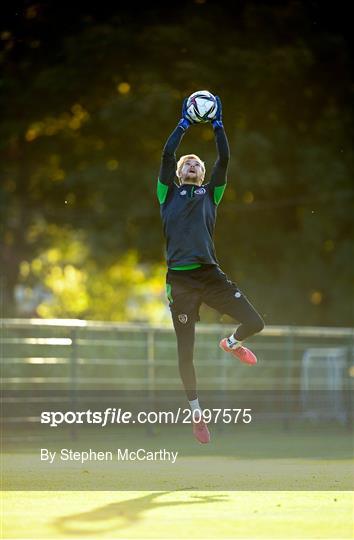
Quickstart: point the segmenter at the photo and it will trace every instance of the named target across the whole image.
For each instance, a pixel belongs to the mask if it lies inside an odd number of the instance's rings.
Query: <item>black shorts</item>
[[[235,283],[231,281],[223,271],[217,265],[203,265],[202,267],[191,270],[174,270],[168,269],[166,277],[166,290],[170,308],[173,318],[183,324],[194,321],[200,321],[199,310],[201,304],[204,303],[219,312],[221,315],[226,314],[241,323],[249,319],[249,315],[258,313]]]

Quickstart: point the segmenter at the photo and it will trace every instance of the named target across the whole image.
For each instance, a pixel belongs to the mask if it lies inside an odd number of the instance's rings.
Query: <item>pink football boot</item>
[[[250,365],[254,365],[257,363],[257,359],[253,352],[243,346],[239,346],[234,348],[229,347],[226,337],[220,341],[219,346],[225,351],[230,353],[242,362]]]
[[[202,418],[198,421],[193,421],[193,433],[196,438],[199,442],[203,444],[211,442],[210,441],[210,433],[208,429],[207,425]]]

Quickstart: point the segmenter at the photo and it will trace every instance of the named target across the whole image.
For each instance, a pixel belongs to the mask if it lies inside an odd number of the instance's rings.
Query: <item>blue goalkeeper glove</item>
[[[188,98],[185,98],[183,102],[182,109],[182,117],[180,121],[178,122],[178,126],[182,128],[185,131],[189,128],[192,123],[194,123],[187,113],[187,104]]]
[[[217,111],[215,117],[211,122],[214,129],[219,127],[223,127],[222,114],[222,105],[219,96],[215,96],[217,103]]]

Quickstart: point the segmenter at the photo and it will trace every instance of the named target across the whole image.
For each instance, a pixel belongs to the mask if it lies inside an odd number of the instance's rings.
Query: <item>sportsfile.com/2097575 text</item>
[[[89,409],[85,411],[42,411],[40,418],[40,423],[49,425],[49,427],[57,427],[64,424],[95,424],[102,427],[115,424],[164,424],[191,423],[198,420],[200,416],[199,411],[179,407],[174,411],[140,411],[136,413],[118,408],[107,408],[102,411],[93,411]],[[207,408],[202,410],[202,418],[207,423],[214,423],[221,422],[226,424],[237,423],[242,423],[249,424],[252,420],[252,410],[248,408]]]

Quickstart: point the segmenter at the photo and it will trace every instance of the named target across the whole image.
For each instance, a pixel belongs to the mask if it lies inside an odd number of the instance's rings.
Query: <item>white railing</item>
[[[122,388],[143,389],[151,392],[157,389],[181,389],[177,363],[176,343],[172,324],[160,325],[80,320],[74,319],[0,319],[1,386],[3,390],[27,391],[33,389],[69,390],[71,400],[75,400],[77,394],[90,388],[103,389]],[[256,370],[237,363],[218,347],[219,338],[229,334],[233,329],[231,325],[197,324],[196,360],[199,388],[209,389],[283,392],[285,408],[273,414],[286,415],[289,404],[286,395],[298,391],[300,395],[304,380],[303,362],[308,350],[315,347],[323,349],[339,348],[343,353],[343,363],[341,386],[344,392],[352,390],[354,378],[354,328],[281,326],[268,326],[259,334],[250,338],[250,345],[260,359]],[[328,388],[328,380],[323,387]],[[307,382],[310,375],[306,372]]]

